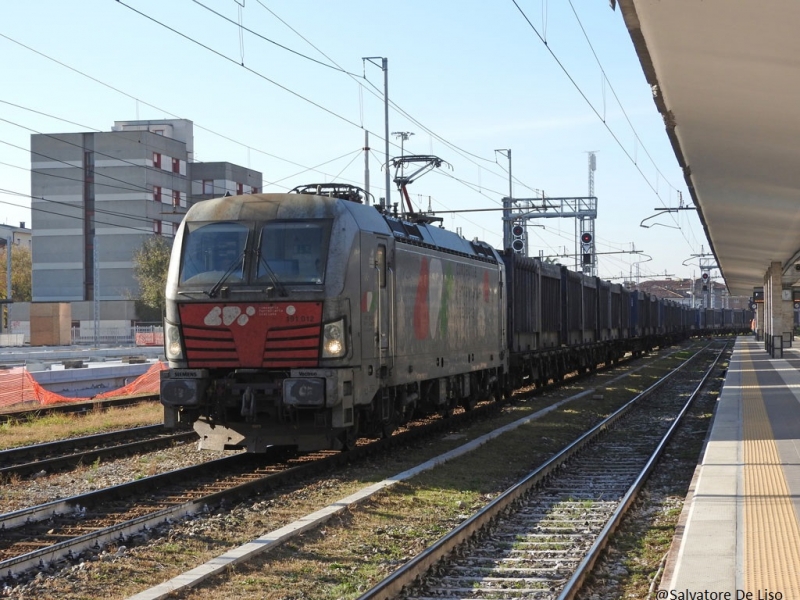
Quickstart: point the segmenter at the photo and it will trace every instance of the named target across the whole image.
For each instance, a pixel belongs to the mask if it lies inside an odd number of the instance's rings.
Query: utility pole
[[[7,302],[0,306],[0,334],[3,330],[3,320],[4,312],[7,311],[9,316],[7,320],[9,324],[8,331],[10,334],[10,304],[12,300],[12,257],[13,233],[8,233],[6,240],[6,244],[7,274],[6,279],[7,283],[6,288],[7,288],[6,297]]]
[[[404,156],[404,141],[408,140],[414,133],[412,132],[407,132],[400,131],[396,132],[392,132],[392,134],[400,139],[401,143],[401,157]]]
[[[361,60],[368,61],[376,66],[380,67],[384,74],[384,92],[385,142],[385,184],[386,188],[385,197],[385,202],[387,207],[391,206],[390,198],[391,188],[391,184],[389,170],[389,123],[388,100],[388,58],[382,57],[366,57]],[[381,60],[380,66],[376,61]]]
[[[503,198],[503,249],[507,250],[511,248],[511,226],[511,211],[513,199],[512,166],[511,153],[511,149],[496,149],[495,152],[500,154],[508,159],[509,191],[508,197]]]
[[[364,175],[366,198],[365,196],[365,201],[366,205],[370,205],[370,186],[369,163],[369,131],[365,129],[364,153],[365,169]]]
[[[576,223],[576,230],[579,225],[579,232],[576,232],[575,244],[576,246],[576,255],[575,270],[581,272],[591,275],[596,275],[597,271],[597,262],[595,238],[595,225],[596,211],[594,215],[581,216]],[[588,151],[588,198],[595,198],[594,183],[594,173],[596,169],[596,151]],[[578,247],[579,243],[581,251],[579,257]]]

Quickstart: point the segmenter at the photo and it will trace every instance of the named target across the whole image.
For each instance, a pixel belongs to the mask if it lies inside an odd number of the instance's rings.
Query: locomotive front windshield
[[[261,228],[258,245],[258,263],[256,275],[256,282],[268,281],[272,277],[276,277],[279,281],[287,283],[304,283],[319,284],[323,283],[331,223],[323,221],[303,221],[301,222],[269,222]]]
[[[246,224],[226,222],[216,222],[212,223],[187,223],[187,234],[184,242],[183,257],[180,276],[180,284],[216,284],[222,277],[231,283],[243,282],[245,271],[245,250],[247,243],[249,228]]]
[[[208,291],[213,297],[222,285],[238,285],[273,283],[279,286],[284,283],[295,284],[323,284],[331,227],[330,221],[316,220],[298,221],[272,221],[255,227],[254,236],[250,235],[253,224],[245,222],[199,222],[187,223],[182,254],[179,285],[213,285]]]

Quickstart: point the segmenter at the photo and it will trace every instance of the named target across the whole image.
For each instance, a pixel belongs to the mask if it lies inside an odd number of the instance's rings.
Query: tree
[[[15,245],[11,249],[12,267],[11,281],[12,285],[12,294],[11,299],[16,302],[32,301],[32,260],[31,251],[27,248]],[[7,290],[7,248],[3,247],[0,251],[0,298],[5,299]]]
[[[140,287],[140,295],[139,300],[141,304],[155,312],[160,316],[163,312],[165,305],[165,292],[167,275],[171,251],[171,240],[161,236],[154,236],[147,238],[133,256],[134,268],[134,275]]]

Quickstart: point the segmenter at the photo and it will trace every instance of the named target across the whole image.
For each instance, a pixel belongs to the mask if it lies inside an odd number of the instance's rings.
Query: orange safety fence
[[[0,407],[4,407],[27,402],[35,402],[41,405],[47,405],[66,402],[77,402],[121,396],[149,393],[158,393],[160,389],[160,372],[167,368],[162,362],[158,361],[151,366],[147,371],[129,384],[117,389],[90,397],[66,397],[43,388],[24,367],[18,367],[6,370],[0,370]]]

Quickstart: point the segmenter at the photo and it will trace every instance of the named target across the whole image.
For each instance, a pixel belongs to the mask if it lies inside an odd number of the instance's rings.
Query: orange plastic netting
[[[126,386],[90,397],[66,397],[43,388],[23,366],[6,370],[0,370],[0,408],[28,402],[35,402],[41,405],[47,405],[65,402],[76,402],[145,393],[158,393],[160,389],[160,372],[167,367],[160,361],[155,363],[143,374]]]

